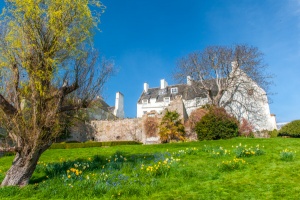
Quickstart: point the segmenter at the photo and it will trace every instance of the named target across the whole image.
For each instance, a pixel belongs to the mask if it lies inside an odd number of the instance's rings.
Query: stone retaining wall
[[[94,131],[94,140],[97,141],[132,141],[130,140],[143,142],[147,139],[145,133],[144,135],[142,118],[136,118],[134,119],[126,119],[111,121],[101,121],[95,120],[91,121],[91,126],[93,127]]]

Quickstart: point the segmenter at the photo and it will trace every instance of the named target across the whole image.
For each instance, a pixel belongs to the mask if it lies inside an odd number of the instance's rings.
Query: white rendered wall
[[[225,108],[228,112],[234,115],[238,120],[242,120],[242,117],[246,119],[253,125],[255,130],[271,130],[276,129],[276,123],[275,116],[271,116],[270,110],[267,97],[266,92],[247,76],[244,72],[240,71],[235,71],[242,74],[238,77],[240,77],[239,87],[241,88],[237,91],[239,92],[235,92],[234,97],[232,103]],[[226,102],[230,95],[230,90],[223,95],[222,101]],[[249,88],[253,88],[253,96],[249,96],[247,91]]]
[[[191,113],[191,112],[195,110],[208,103],[208,99],[206,98],[200,98],[200,100],[197,105],[196,99],[197,98],[190,100],[183,100],[184,105],[187,113],[189,117]]]
[[[169,107],[169,103],[161,102],[154,102],[153,98],[151,102],[151,98],[150,101],[150,102],[146,104],[139,104],[138,102],[137,107],[137,117],[139,118],[143,116],[144,114],[144,112],[148,112],[155,111],[158,113],[160,113],[166,108],[167,108],[168,105]]]

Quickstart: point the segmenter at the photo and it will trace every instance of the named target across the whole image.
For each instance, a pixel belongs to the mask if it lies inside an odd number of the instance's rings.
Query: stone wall
[[[158,128],[155,135],[147,135],[145,125],[145,120],[149,117],[155,117],[157,120],[157,126],[160,122],[162,117],[165,113],[165,111],[159,114],[154,111],[148,113],[141,118],[124,119],[106,120],[93,120],[89,123],[81,124],[71,128],[71,137],[67,140],[78,141],[83,142],[88,140],[99,141],[137,141],[141,142],[145,144],[150,144],[161,143],[158,135]],[[177,99],[172,102],[168,108],[168,110],[173,111],[177,111],[182,119],[183,124],[187,118],[187,114],[184,108],[184,103],[183,105],[182,99]],[[187,128],[186,130],[188,139],[194,140],[195,136],[195,133],[191,133],[191,131]]]
[[[145,141],[145,135],[143,129],[143,127],[142,118],[137,118],[133,119],[126,119],[110,121],[106,120],[105,121],[101,121],[95,120],[91,121],[91,126],[93,127],[94,131],[94,140],[97,141],[141,141],[141,142]]]

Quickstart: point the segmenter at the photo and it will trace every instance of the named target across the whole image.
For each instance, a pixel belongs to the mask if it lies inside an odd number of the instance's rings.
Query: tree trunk
[[[31,151],[27,153],[19,152],[21,153],[17,152],[16,156],[13,162],[11,167],[6,174],[5,178],[4,179],[1,184],[1,186],[22,186],[20,187],[27,185],[36,167],[38,161],[43,151],[42,150],[38,151]]]

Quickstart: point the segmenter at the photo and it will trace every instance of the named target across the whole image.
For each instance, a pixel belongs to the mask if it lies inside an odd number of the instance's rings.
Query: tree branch
[[[58,111],[58,113],[60,113],[70,111],[78,110],[83,108],[87,108],[89,104],[86,102],[85,103],[81,103],[78,105],[69,105],[61,107]]]
[[[0,147],[0,152],[16,152],[16,147]]]
[[[11,116],[16,114],[17,113],[17,109],[12,105],[0,94],[0,107],[6,114]]]

